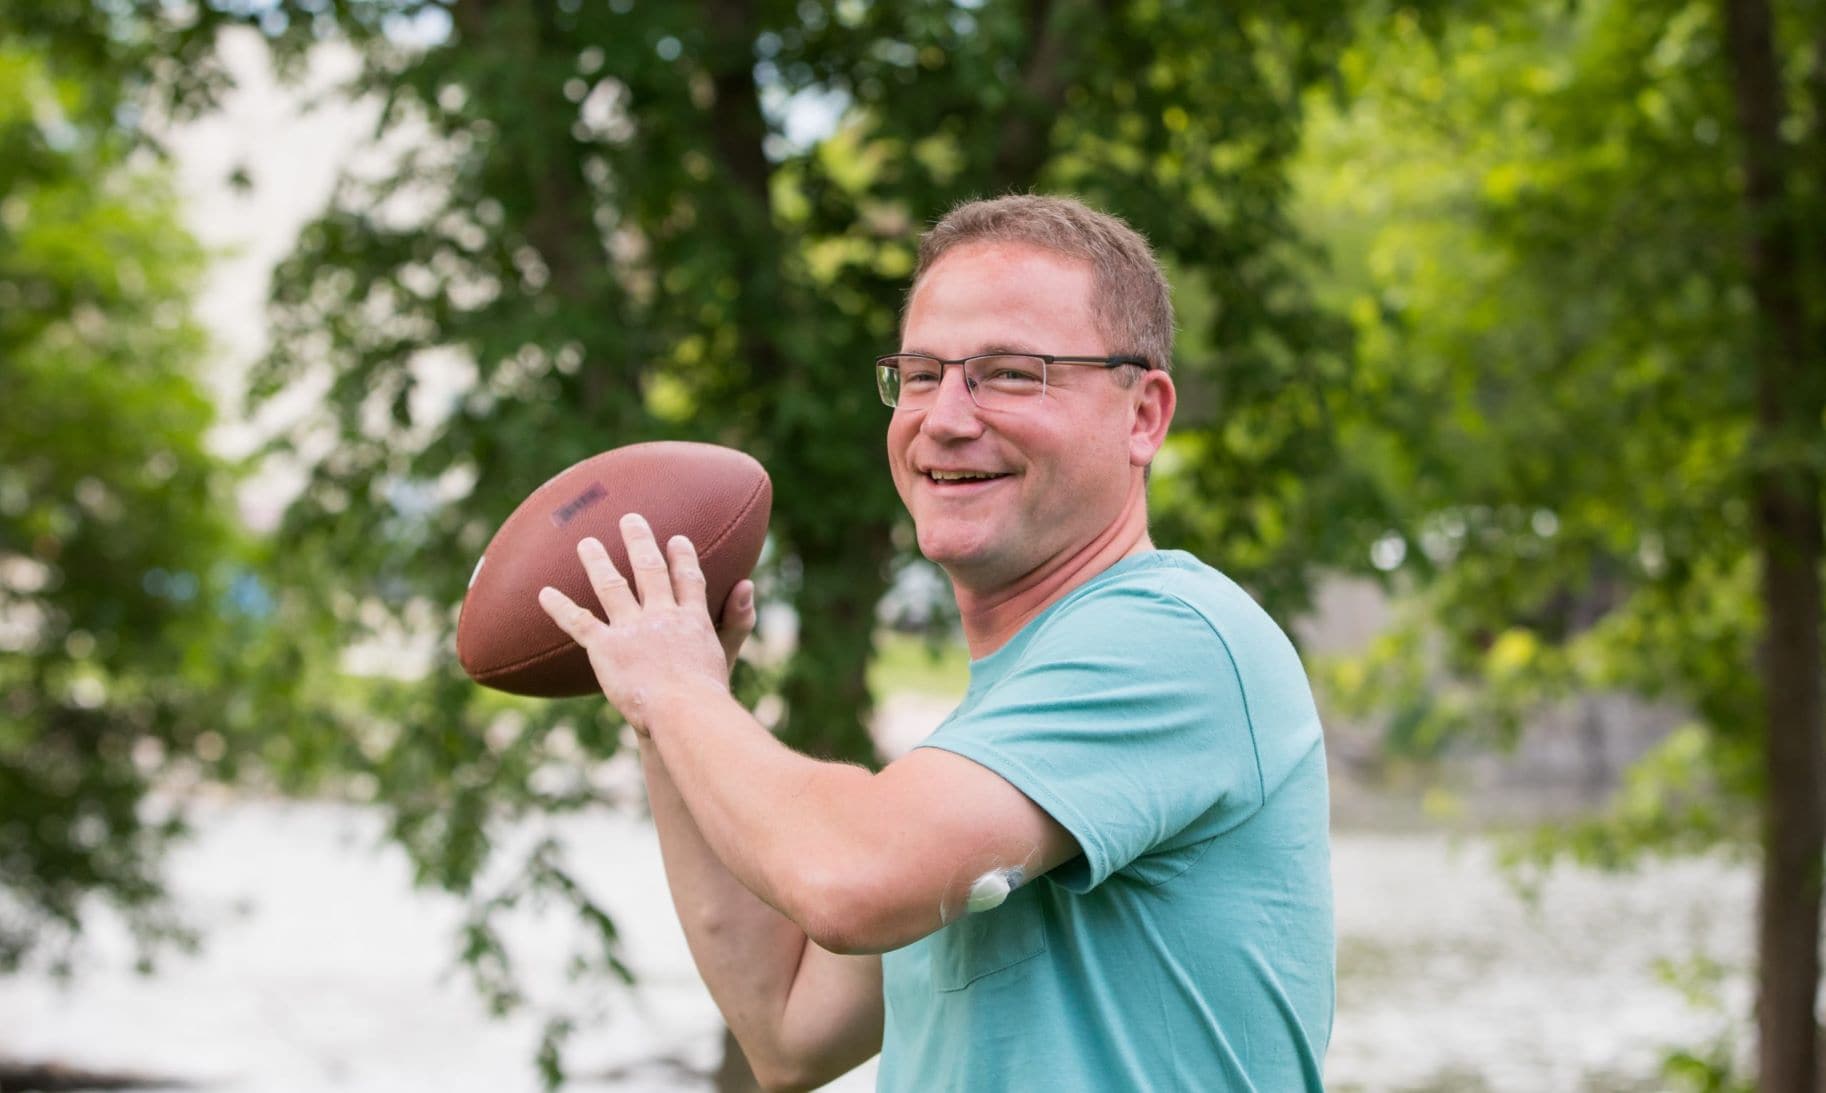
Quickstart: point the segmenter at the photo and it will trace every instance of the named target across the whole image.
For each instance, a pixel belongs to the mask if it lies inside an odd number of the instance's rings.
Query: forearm
[[[868,862],[895,853],[889,833],[877,832],[866,797],[872,775],[863,768],[811,759],[783,746],[730,697],[699,695],[656,712],[652,741],[699,831],[713,853],[745,887],[828,948],[847,948],[829,933],[830,920],[842,917],[841,894],[865,886]]]
[[[632,514],[621,521],[639,598],[598,541],[588,537],[577,545],[580,558],[612,627],[553,587],[540,589],[539,605],[586,650],[605,695],[636,730],[651,739],[663,706],[681,702],[693,721],[716,724],[698,744],[676,748],[643,742],[642,759],[671,891],[699,971],[767,1087],[808,1088],[829,1080],[879,1049],[883,1009],[880,959],[842,957],[826,951],[780,897],[798,887],[775,869],[752,864],[793,859],[769,850],[750,856],[731,817],[753,816],[750,799],[730,810],[717,808],[717,795],[731,792],[728,781],[712,782],[703,773],[725,741],[740,774],[747,750],[762,741],[796,762],[810,763],[782,748],[728,695],[728,665],[754,622],[752,584],[741,582],[723,608],[728,627],[720,636],[710,631],[703,593],[705,580],[688,539],[670,539],[670,575],[645,522]],[[764,821],[753,828],[766,843]]]
[[[704,839],[652,740],[641,740],[641,759],[670,892],[697,968],[730,1027],[756,1067],[764,1066],[764,1054],[779,1050],[786,1004],[808,941],[804,930],[753,894],[722,862]]]

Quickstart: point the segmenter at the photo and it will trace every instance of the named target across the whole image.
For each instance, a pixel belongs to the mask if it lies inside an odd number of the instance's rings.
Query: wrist
[[[651,691],[640,731],[650,736],[659,736],[674,731],[702,717],[722,704],[733,701],[727,682],[709,677],[693,677],[670,682],[668,686]]]

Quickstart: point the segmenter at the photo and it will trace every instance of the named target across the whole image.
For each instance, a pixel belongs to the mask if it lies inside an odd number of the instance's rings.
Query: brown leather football
[[[599,692],[586,652],[548,617],[537,602],[538,590],[549,584],[604,617],[575,549],[581,540],[592,535],[601,541],[624,576],[631,576],[618,521],[629,512],[645,516],[662,548],[671,536],[683,534],[695,545],[706,580],[709,609],[718,614],[731,589],[754,569],[771,516],[771,483],[760,463],[742,452],[709,444],[667,441],[629,445],[588,458],[548,480],[515,509],[489,543],[471,578],[459,616],[456,653],[464,669],[477,683],[514,694],[549,697],[584,695]]]

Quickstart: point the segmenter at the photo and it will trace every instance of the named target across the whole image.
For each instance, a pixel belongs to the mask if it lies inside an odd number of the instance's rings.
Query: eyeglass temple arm
[[[1088,357],[1060,356],[1040,354],[1022,354],[1029,356],[1035,356],[1049,364],[1059,363],[1095,364],[1110,368],[1128,365],[1135,365],[1151,370],[1155,367],[1150,361],[1139,356],[1128,355],[1105,357]]]

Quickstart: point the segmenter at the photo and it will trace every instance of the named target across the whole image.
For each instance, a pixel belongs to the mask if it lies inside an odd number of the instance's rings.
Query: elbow
[[[780,1068],[753,1067],[756,1083],[764,1093],[797,1093],[816,1089],[823,1083],[810,1077],[803,1071]]]
[[[768,1093],[794,1093],[822,1088],[853,1067],[855,1062],[844,1063],[819,1049],[816,1044],[794,1043],[775,1038],[764,1050],[750,1051],[745,1040],[742,1052],[757,1086]]]
[[[798,896],[790,915],[811,941],[827,951],[841,955],[870,955],[889,951],[916,940],[924,931],[908,932],[888,878],[863,870],[825,868],[809,871],[794,888]]]
[[[752,1026],[738,1030],[732,1023],[730,1027],[742,1062],[753,1079],[753,1085],[768,1093],[782,1093],[786,1091],[813,1090],[829,1081],[828,1077],[820,1078],[813,1060],[804,1056],[799,1048],[782,1036],[784,1029],[776,1028],[770,1031]]]
[[[887,951],[893,947],[878,943],[865,924],[834,916],[830,916],[807,930],[808,937],[822,948],[834,954],[849,956],[876,954]]]

